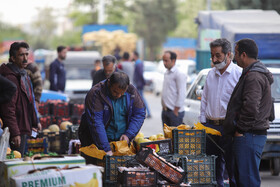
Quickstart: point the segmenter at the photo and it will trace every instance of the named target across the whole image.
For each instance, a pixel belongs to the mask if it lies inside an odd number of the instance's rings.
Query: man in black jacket
[[[250,39],[242,39],[236,43],[235,52],[235,56],[238,66],[243,68],[242,74],[232,94],[227,109],[227,113],[224,123],[224,131],[225,135],[233,136],[233,151],[236,163],[236,173],[235,177],[237,184],[237,186],[242,187],[254,186],[255,187],[260,186],[261,182],[259,174],[259,166],[262,153],[267,137],[267,130],[269,127],[269,119],[272,105],[271,90],[271,85],[273,81],[272,75],[266,67],[261,62],[257,60],[258,52],[258,48],[255,42]]]
[[[93,80],[92,86],[93,86],[102,81],[110,77],[114,72],[118,72],[118,68],[116,67],[117,61],[116,57],[115,57],[111,55],[107,55],[102,58],[103,69],[98,70],[94,75]]]
[[[58,46],[57,49],[58,56],[56,60],[50,64],[50,73],[49,77],[50,83],[50,90],[61,92],[64,92],[65,88],[66,80],[66,73],[63,62],[66,58],[67,49],[63,46]]]

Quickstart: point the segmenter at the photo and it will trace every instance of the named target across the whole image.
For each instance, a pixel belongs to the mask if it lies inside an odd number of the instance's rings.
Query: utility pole
[[[99,0],[98,9],[98,24],[104,24],[105,16],[105,10],[104,12],[105,8],[105,4],[104,0]],[[94,3],[94,0],[93,1]]]
[[[210,11],[211,9],[211,0],[207,0],[207,10]]]

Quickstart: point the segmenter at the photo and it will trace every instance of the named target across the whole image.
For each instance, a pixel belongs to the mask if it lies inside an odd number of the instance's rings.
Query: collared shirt
[[[182,72],[175,66],[174,65],[171,69],[166,71],[164,75],[163,89],[162,92],[162,100],[165,106],[173,111],[175,107],[180,107],[179,112],[185,111],[184,110],[184,102],[186,95],[186,85],[187,79],[186,75]]]
[[[227,106],[230,99],[232,93],[242,73],[242,68],[231,62],[226,70],[222,75],[215,67],[210,70],[207,76],[205,84],[203,90],[201,101],[200,122],[205,124],[206,118],[211,120],[224,119],[226,114]]]

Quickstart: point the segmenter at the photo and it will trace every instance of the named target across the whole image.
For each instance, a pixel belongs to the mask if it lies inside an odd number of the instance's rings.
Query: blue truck
[[[280,15],[276,11],[272,10],[267,11],[261,10],[232,10],[230,11],[203,11],[199,12],[196,22],[198,26],[197,67],[198,70],[204,69],[210,67],[210,54],[209,43],[217,38],[227,38],[231,43],[233,48],[236,41],[245,38],[251,38],[257,43],[259,50],[259,54],[258,58],[268,67],[277,67],[279,72],[274,72],[276,75],[280,74]],[[270,170],[272,175],[279,175],[280,169],[280,116],[278,115],[280,108],[280,103],[279,99],[275,99],[274,105],[275,107],[275,120],[270,124],[270,128],[268,131],[267,141],[263,152],[262,159],[270,160]],[[277,83],[278,79],[278,76],[273,77]]]

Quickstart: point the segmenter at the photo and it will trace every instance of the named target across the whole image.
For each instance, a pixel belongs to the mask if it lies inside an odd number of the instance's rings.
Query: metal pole
[[[105,8],[105,5],[104,0],[99,0],[98,9],[98,24],[104,24],[105,16],[105,10],[104,12]]]
[[[211,0],[207,0],[207,10],[210,11],[211,9]]]

